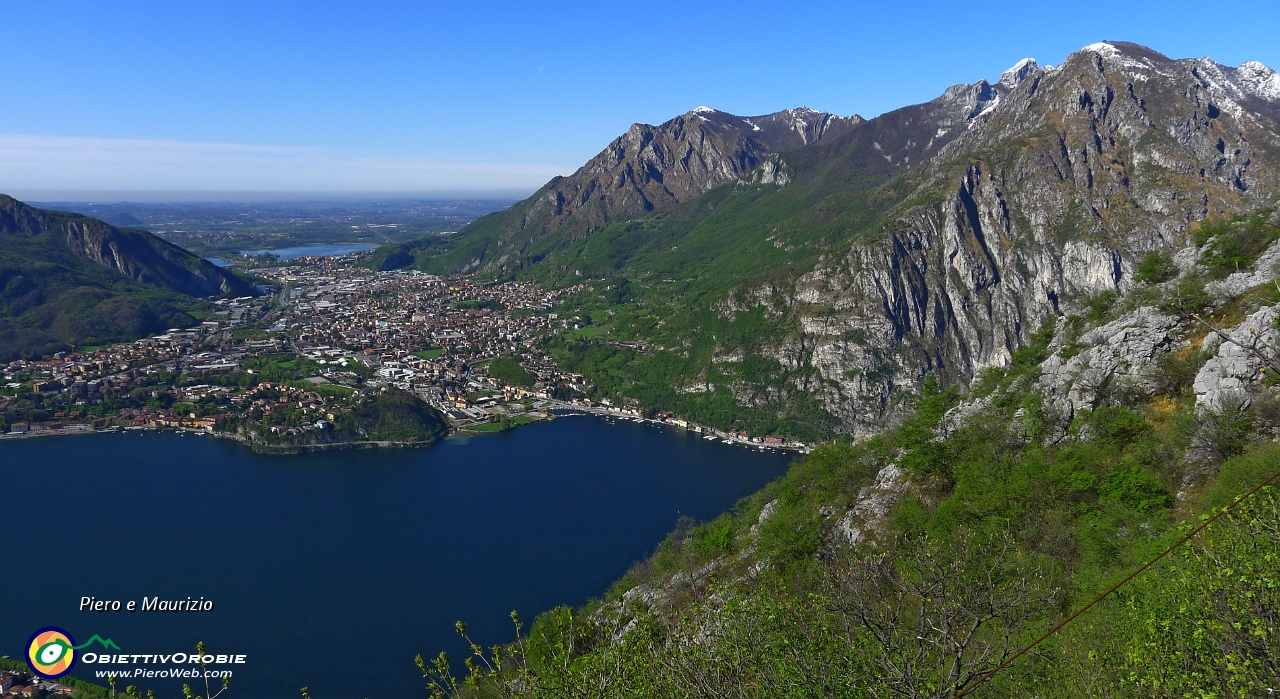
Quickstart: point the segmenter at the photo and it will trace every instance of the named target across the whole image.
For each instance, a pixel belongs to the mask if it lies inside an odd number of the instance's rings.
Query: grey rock
[[[882,531],[889,512],[909,488],[911,484],[904,471],[896,465],[890,463],[879,471],[873,484],[862,488],[853,507],[835,523],[831,535],[837,542],[850,544],[864,541],[870,534]]]
[[[1109,389],[1121,388],[1148,393],[1155,388],[1152,376],[1155,364],[1161,356],[1180,345],[1179,320],[1149,307],[1140,307],[1113,321],[1084,333],[1077,342],[1082,346],[1074,356],[1063,359],[1063,344],[1057,343],[1056,352],[1042,363],[1037,386],[1044,397],[1046,406],[1053,410],[1058,418],[1059,433],[1050,437],[1060,437],[1078,410],[1096,408],[1103,403]]]
[[[1228,402],[1257,383],[1262,378],[1264,363],[1261,357],[1275,357],[1280,346],[1280,333],[1276,329],[1277,307],[1266,307],[1252,314],[1239,324],[1224,331],[1216,344],[1217,351],[1198,372],[1193,384],[1197,406],[1215,409],[1224,402]]]

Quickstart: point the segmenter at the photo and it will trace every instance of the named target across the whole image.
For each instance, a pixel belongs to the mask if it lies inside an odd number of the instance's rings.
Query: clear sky
[[[677,1],[561,3],[307,2],[197,3],[5,2],[0,59],[5,107],[0,112],[0,191],[74,190],[227,190],[528,193],[554,174],[568,174],[635,122],[658,123],[702,104],[747,116],[801,106],[867,117],[934,97],[950,84],[993,78],[1024,56],[1057,65],[1071,51],[1100,40],[1134,40],[1176,58],[1208,56],[1230,66],[1252,59],[1280,68],[1280,2],[1244,0],[1226,4],[1198,2],[773,2]]]

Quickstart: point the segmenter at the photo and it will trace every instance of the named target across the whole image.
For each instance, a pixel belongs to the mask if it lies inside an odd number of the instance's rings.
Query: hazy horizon
[[[302,203],[313,202],[336,203],[349,202],[358,203],[382,201],[452,201],[467,200],[490,201],[520,200],[532,194],[533,190],[417,191],[367,191],[214,190],[103,190],[81,189],[13,189],[0,192],[24,202],[35,204],[66,203],[124,204],[229,203],[242,204],[265,203]]]

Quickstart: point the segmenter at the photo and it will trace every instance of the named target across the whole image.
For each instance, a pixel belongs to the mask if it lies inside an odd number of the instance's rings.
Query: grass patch
[[[519,415],[505,418],[497,422],[491,422],[463,428],[464,430],[481,433],[494,433],[504,431],[518,426],[532,423],[539,420],[536,418],[524,415]]]
[[[564,333],[564,337],[571,339],[590,339],[604,332],[604,328],[594,325],[575,330],[570,330]]]
[[[237,340],[250,340],[248,341],[269,339],[272,335],[265,330],[260,328],[243,328],[232,331],[232,337]]]

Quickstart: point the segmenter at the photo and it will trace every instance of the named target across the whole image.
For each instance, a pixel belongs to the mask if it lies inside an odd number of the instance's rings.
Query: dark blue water
[[[370,244],[314,244],[302,246],[265,250],[241,251],[241,254],[255,255],[269,253],[276,255],[280,260],[288,260],[306,256],[330,256],[341,255],[356,252],[364,252],[378,246]]]
[[[20,658],[29,635],[43,626],[62,626],[81,643],[94,633],[113,640],[127,653],[189,652],[203,639],[212,653],[246,654],[247,663],[235,667],[229,699],[293,698],[307,685],[313,697],[425,697],[412,657],[449,651],[459,664],[465,652],[452,628],[455,620],[467,620],[477,642],[487,645],[512,639],[508,612],[517,608],[527,621],[557,604],[578,604],[601,593],[663,538],[681,514],[708,520],[785,471],[790,456],[712,442],[680,430],[588,417],[569,417],[500,434],[450,440],[423,450],[360,450],[280,457],[260,456],[233,442],[206,437],[143,433],[24,439],[0,443],[0,522],[6,565],[0,580],[0,653]],[[125,602],[151,596],[172,599],[203,596],[217,604],[212,614],[78,613],[81,595]],[[167,697],[177,696],[183,680],[128,681]],[[93,668],[79,664],[73,674],[90,680]]]

